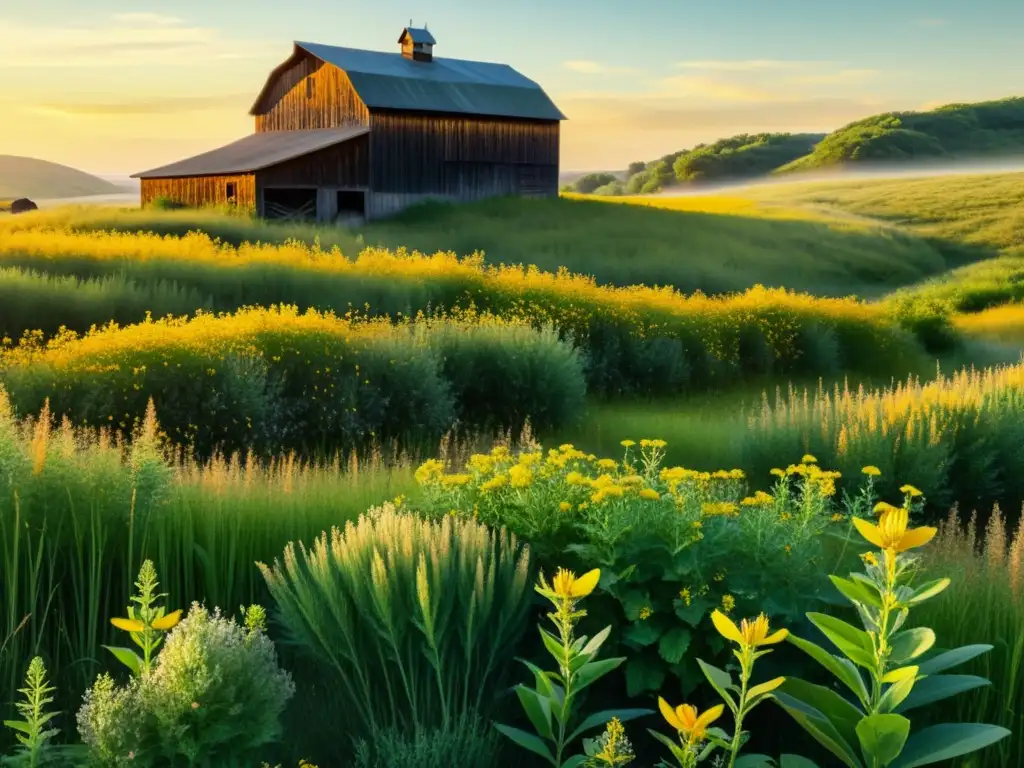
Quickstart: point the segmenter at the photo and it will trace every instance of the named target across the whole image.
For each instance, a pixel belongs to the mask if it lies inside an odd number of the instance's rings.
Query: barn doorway
[[[303,221],[316,220],[317,214],[317,190],[313,188],[264,188],[263,193],[263,214],[265,218],[279,220],[299,220]]]
[[[357,225],[362,223],[365,219],[365,192],[361,190],[338,190],[337,195],[337,221],[342,224]]]

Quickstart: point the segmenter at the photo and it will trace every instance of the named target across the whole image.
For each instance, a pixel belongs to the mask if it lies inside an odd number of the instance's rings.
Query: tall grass
[[[185,606],[195,599],[230,609],[241,604],[268,603],[269,593],[254,563],[273,559],[287,541],[307,539],[358,516],[370,506],[416,488],[410,467],[415,456],[388,462],[380,453],[318,465],[305,464],[290,456],[267,464],[235,458],[178,464],[165,457],[152,411],[128,447],[108,435],[75,430],[66,422],[52,429],[46,411],[38,419],[16,422],[7,398],[0,393],[0,717],[8,717],[26,660],[41,654],[60,690],[58,708],[71,713],[97,672],[113,668],[113,657],[100,647],[119,640],[108,618],[123,614],[134,575],[145,557],[158,562],[169,605]]]
[[[0,247],[0,264],[96,280],[116,275],[142,287],[162,282],[177,291],[195,291],[215,310],[233,310],[240,306],[285,303],[342,313],[354,308],[375,315],[407,316],[419,311],[476,309],[537,326],[552,326],[586,352],[590,390],[609,393],[686,391],[736,377],[772,373],[826,373],[841,369],[880,371],[904,370],[907,360],[921,357],[919,345],[883,309],[851,299],[819,299],[808,295],[756,287],[742,294],[713,298],[700,294],[685,296],[672,288],[607,288],[581,275],[543,272],[535,268],[486,266],[479,256],[461,259],[451,253],[423,254],[370,249],[351,261],[340,253],[294,243],[282,246],[244,244],[237,249],[196,233],[180,239],[117,233],[76,234],[50,231],[12,232]],[[105,308],[97,301],[95,323],[102,323],[119,310],[117,300]],[[7,327],[25,323],[25,312],[3,323]]]
[[[978,524],[976,514],[966,517],[951,512],[926,560],[928,571],[953,580],[943,597],[915,610],[915,622],[933,628],[944,649],[979,643],[994,645],[993,650],[976,658],[957,672],[986,677],[993,684],[948,700],[938,707],[944,722],[989,722],[1007,727],[1012,735],[987,751],[984,758],[964,758],[956,763],[964,768],[1018,768],[1024,765],[1024,519],[1016,527],[1015,532],[1008,532],[1003,515],[997,506],[983,527]]]
[[[0,356],[0,376],[20,412],[35,412],[47,398],[54,412],[80,424],[128,429],[143,416],[148,399],[154,398],[166,431],[176,444],[190,446],[201,456],[252,449],[264,455],[294,449],[313,455],[365,447],[369,442],[399,439],[410,445],[433,444],[456,424],[473,432],[485,429],[520,431],[527,420],[539,428],[555,428],[574,419],[582,409],[585,390],[581,361],[573,348],[549,331],[538,330],[510,321],[476,315],[452,320],[426,319],[417,324],[394,324],[386,320],[360,321],[284,307],[244,310],[233,315],[150,321],[121,329],[113,326],[77,337],[71,333],[39,346],[26,342]]]
[[[1024,405],[1024,364],[963,371],[925,383],[913,379],[879,390],[836,386],[832,389],[776,391],[774,403],[766,395],[760,409],[753,409],[739,446],[742,457],[740,464],[749,471],[766,472],[783,456],[807,451],[855,478],[864,465],[876,465],[883,473],[879,487],[883,494],[898,498],[897,484],[905,481],[928,490],[931,510],[947,509],[955,502],[989,506],[998,502],[1017,509],[1024,497]]]

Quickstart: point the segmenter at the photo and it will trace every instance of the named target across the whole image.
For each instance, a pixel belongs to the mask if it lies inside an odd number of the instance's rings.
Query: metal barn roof
[[[367,133],[369,128],[362,126],[345,128],[262,132],[251,135],[221,147],[181,161],[136,174],[131,178],[153,178],[224,175],[257,171],[297,157],[329,147]]]
[[[368,108],[437,112],[543,120],[565,120],[564,116],[539,85],[507,65],[435,57],[429,62],[411,60],[398,53],[371,51],[296,41],[296,47],[346,72],[359,97]],[[253,109],[253,115],[263,96],[262,92]]]

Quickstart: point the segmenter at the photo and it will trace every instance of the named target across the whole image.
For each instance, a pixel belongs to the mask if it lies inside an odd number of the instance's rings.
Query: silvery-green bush
[[[187,616],[168,636],[151,673],[133,679],[125,686],[119,686],[107,675],[101,675],[86,695],[78,716],[79,733],[96,765],[106,767],[129,765],[140,768],[179,764],[222,767],[252,765],[258,750],[280,736],[280,714],[296,690],[289,674],[279,668],[275,647],[264,633],[265,614],[258,606],[247,610],[244,625],[195,603]]]

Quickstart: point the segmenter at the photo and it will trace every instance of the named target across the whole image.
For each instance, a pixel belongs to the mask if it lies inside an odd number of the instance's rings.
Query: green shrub
[[[372,744],[364,739],[358,741],[353,768],[477,768],[502,765],[502,744],[497,733],[488,722],[470,714],[466,714],[449,726],[423,730],[412,734],[396,729],[386,729],[375,734]]]
[[[556,428],[575,419],[582,409],[585,386],[576,352],[549,331],[535,331],[525,325],[484,317],[394,325],[386,321],[357,322],[285,308],[245,310],[231,316],[200,315],[192,320],[150,321],[123,329],[110,327],[79,338],[69,334],[38,348],[30,339],[0,360],[0,376],[19,412],[36,412],[48,398],[53,412],[80,424],[126,430],[143,417],[148,399],[154,399],[167,435],[179,446],[190,446],[199,456],[253,450],[260,454],[296,450],[311,455],[367,448],[371,443],[395,440],[413,447],[433,444],[460,419],[465,429],[519,430],[526,421]]]
[[[528,551],[503,531],[493,532],[478,523],[448,516],[437,522],[426,522],[387,503],[347,526],[322,535],[309,547],[288,544],[282,560],[259,566],[277,604],[281,619],[293,638],[322,660],[338,682],[338,693],[364,733],[374,738],[394,728],[408,735],[424,728],[448,727],[470,711],[486,716],[495,690],[499,690],[525,626],[531,595]]]
[[[215,609],[212,614],[196,603],[177,627],[169,634],[151,673],[132,678],[128,685],[120,688],[105,674],[88,690],[78,716],[79,734],[100,766],[163,766],[180,762],[206,768],[250,765],[260,748],[280,738],[280,714],[296,690],[290,676],[278,667],[276,651],[250,608],[244,628]]]
[[[417,472],[425,509],[442,516],[453,510],[491,526],[503,526],[526,539],[545,569],[568,558],[580,568],[599,567],[604,575],[601,586],[616,633],[629,650],[624,672],[631,697],[659,690],[669,677],[688,694],[701,678],[692,651],[711,657],[723,649],[698,626],[715,605],[749,614],[764,611],[785,621],[800,618],[818,593],[824,534],[844,516],[832,501],[837,477],[809,462],[782,470],[771,493],[749,494],[743,471],[699,472],[678,467],[662,467],[664,442],[643,440],[638,454],[629,440],[623,460],[599,459],[565,445],[547,452],[526,450],[514,455],[504,448],[471,457],[464,470],[450,476],[439,461],[427,461]]]

